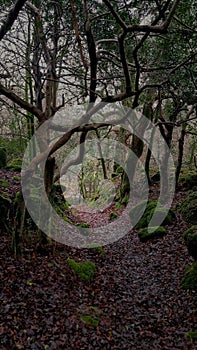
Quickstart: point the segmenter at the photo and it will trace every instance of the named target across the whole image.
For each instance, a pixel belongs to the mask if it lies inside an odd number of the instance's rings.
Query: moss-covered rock
[[[157,221],[159,225],[171,225],[176,220],[176,216],[172,209],[169,209],[168,213],[165,216],[166,210],[166,209],[161,207],[156,209],[157,204],[157,200],[152,200],[154,201],[149,201],[144,212],[144,208],[147,202],[143,201],[136,206],[130,210],[129,214],[132,222],[135,222],[136,218],[137,217],[141,217],[137,224],[134,227],[138,229],[147,227],[153,215],[155,216]]]
[[[162,224],[162,226],[168,225],[172,225],[175,221],[176,220],[176,216],[172,209],[169,209],[169,210],[166,215],[166,209],[161,207],[162,208],[154,209],[156,208],[151,209],[148,217],[148,221],[149,223],[154,213],[155,217],[156,216],[158,223]],[[165,217],[164,219],[162,218]]]
[[[137,228],[143,228],[148,226],[148,222],[149,208],[151,208],[151,209],[156,207],[157,201],[152,201],[147,204],[147,202],[145,201],[143,201],[141,202],[135,206],[129,211],[129,215],[132,223],[136,221],[136,217],[137,219],[139,217],[140,219],[136,225],[134,226]]]
[[[189,254],[196,260],[197,260],[197,225],[193,226],[185,231],[183,235],[188,249]]]
[[[22,159],[20,158],[16,158],[12,160],[7,164],[6,168],[9,170],[17,171],[21,171],[22,165]]]
[[[195,191],[191,191],[193,192],[190,192],[186,199],[182,202],[179,208],[179,211],[182,215],[185,221],[194,225],[197,224],[197,192]]]
[[[7,163],[7,156],[6,149],[1,147],[0,148],[0,168],[5,168]]]
[[[85,282],[90,282],[92,281],[94,277],[96,272],[96,268],[95,264],[90,261],[81,262],[79,263],[74,260],[75,259],[68,258],[67,260],[69,265],[73,270],[79,277],[79,278]]]
[[[185,289],[193,290],[197,290],[197,262],[194,262],[194,263],[186,268],[184,274],[182,281],[182,287]]]
[[[166,236],[167,232],[165,228],[160,226],[158,227],[154,227],[141,229],[138,233],[138,235],[140,239],[140,241],[145,242],[148,240],[155,238],[162,238],[165,234]],[[153,232],[149,232],[149,229],[152,231]]]

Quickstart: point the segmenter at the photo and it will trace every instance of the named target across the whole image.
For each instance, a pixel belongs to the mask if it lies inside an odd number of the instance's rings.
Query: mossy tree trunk
[[[123,171],[121,184],[119,193],[116,199],[118,201],[123,204],[126,204],[129,198],[130,186],[131,183],[131,186],[134,179],[137,164],[138,160],[142,155],[144,147],[144,143],[142,140],[145,131],[147,126],[147,124],[143,119],[139,121],[139,125],[137,127],[137,132],[139,136],[140,134],[140,138],[135,134],[133,134],[131,146],[131,151],[127,160],[126,172],[124,172]],[[146,99],[148,100],[144,103],[143,114],[145,117],[146,115],[147,121],[152,119],[153,113],[151,97],[150,100]]]
[[[183,125],[182,123],[182,128],[180,137],[178,141],[178,161],[176,169],[176,190],[178,187],[178,182],[181,169],[182,165],[183,156],[184,148],[184,143],[186,132],[186,123],[184,123]]]
[[[53,185],[55,166],[55,158],[53,157],[49,157],[51,158],[48,158],[45,165],[44,176],[45,189],[48,200],[50,200],[50,196],[52,191]],[[46,199],[41,198],[41,207],[40,214],[41,216],[40,220],[42,221],[42,225],[48,229],[50,231],[50,225],[51,224],[47,224],[50,218],[50,211],[49,213],[47,208],[47,212],[44,212],[46,207],[44,203],[42,201]],[[48,231],[49,236],[44,232],[40,229],[39,232],[39,245],[45,245],[50,243],[51,241],[49,237],[50,236],[50,232],[49,232]],[[47,218],[46,219],[47,222],[43,222],[43,218]]]

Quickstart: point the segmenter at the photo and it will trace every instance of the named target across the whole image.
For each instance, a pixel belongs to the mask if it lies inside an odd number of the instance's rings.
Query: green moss
[[[8,180],[2,179],[0,179],[0,186],[3,187],[7,187],[9,184]]]
[[[12,160],[11,160],[6,167],[8,170],[19,171],[21,171],[22,165],[22,160],[20,158],[16,158]]]
[[[79,316],[83,322],[87,324],[88,325],[95,327],[97,327],[100,321],[100,318],[96,318],[91,315],[89,315],[79,314]]]
[[[71,224],[71,220],[66,216],[65,211],[69,210],[70,206],[68,202],[65,199],[63,195],[61,186],[59,184],[57,185],[53,185],[53,187],[50,196],[50,202],[55,210],[59,216],[63,218],[67,223]]]
[[[67,260],[69,265],[73,270],[79,277],[79,278],[85,282],[90,282],[92,281],[94,277],[96,272],[96,268],[95,264],[90,261],[81,262],[79,263],[74,260],[75,259],[68,258]]]
[[[167,232],[165,228],[160,226],[161,227],[153,227],[149,228],[154,232],[148,232],[148,228],[147,228],[141,229],[138,233],[138,235],[140,239],[140,241],[145,242],[150,239],[157,238],[162,238]]]
[[[20,176],[13,176],[13,179],[16,181],[20,181],[21,180]]]
[[[59,216],[63,218],[64,220],[65,221],[70,224],[72,224],[71,220],[67,217],[61,208],[57,206],[54,207],[54,208]]]
[[[186,199],[182,202],[179,208],[179,211],[182,215],[185,221],[192,224],[197,224],[197,192],[193,191],[191,192],[190,192]]]
[[[81,222],[82,223],[77,223],[76,226],[83,228],[88,228],[91,226],[87,223]]]
[[[184,289],[197,290],[197,262],[194,262],[194,263],[186,268],[184,274],[182,281],[182,286]]]
[[[110,220],[113,220],[118,218],[119,217],[118,214],[117,214],[113,212],[111,212],[110,215]]]
[[[189,254],[196,260],[197,260],[197,225],[195,226],[193,226],[184,232],[183,234],[188,250]]]
[[[186,333],[186,336],[188,340],[193,341],[196,346],[197,342],[197,330],[195,331],[190,331]]]

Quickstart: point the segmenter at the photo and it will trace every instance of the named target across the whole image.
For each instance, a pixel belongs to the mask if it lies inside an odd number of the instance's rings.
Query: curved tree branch
[[[4,39],[3,38],[6,34],[11,28],[14,22],[17,18],[19,13],[26,1],[27,0],[17,0],[15,4],[10,10],[6,19],[2,25],[0,29],[0,40]]]

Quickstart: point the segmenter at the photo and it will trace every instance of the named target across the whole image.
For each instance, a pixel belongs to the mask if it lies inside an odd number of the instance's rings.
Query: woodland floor
[[[181,281],[185,267],[192,262],[192,258],[188,255],[182,234],[188,225],[178,216],[175,225],[168,227],[168,235],[163,239],[141,243],[138,238],[137,231],[133,230],[117,242],[104,248],[104,255],[100,254],[96,249],[86,249],[80,250],[54,243],[48,250],[39,251],[34,247],[24,250],[23,258],[17,259],[10,254],[10,247],[11,237],[7,235],[0,235],[0,350],[12,350],[16,349],[33,350],[45,349],[54,350],[113,350],[117,349],[138,350],[179,350],[196,349],[196,346],[186,339],[185,333],[196,329],[196,295],[181,288]],[[71,270],[66,261],[69,256],[78,261],[90,260],[96,263],[97,271],[94,281],[90,283],[81,282]],[[107,209],[102,213],[78,213],[78,218],[93,225],[100,222],[108,220],[109,214]],[[80,314],[91,315],[99,320],[98,326],[88,325],[80,318]],[[184,193],[178,193],[175,198],[174,205],[179,202]],[[0,177],[9,177],[14,175],[1,172]],[[10,179],[12,189],[16,190],[17,184]]]

